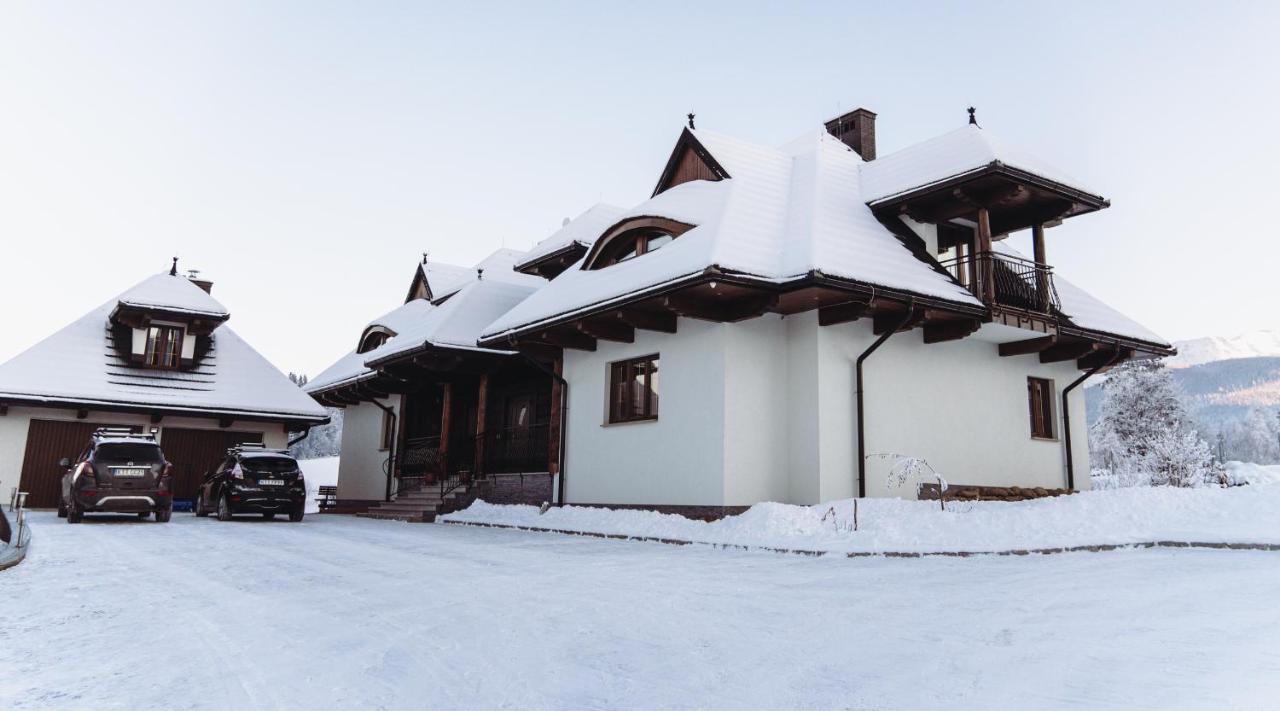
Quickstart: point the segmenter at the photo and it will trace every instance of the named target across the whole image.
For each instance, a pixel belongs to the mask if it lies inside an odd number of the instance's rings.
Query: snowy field
[[[894,559],[815,558],[455,526],[406,524],[324,515],[300,523],[250,521],[223,523],[182,514],[166,525],[121,520],[68,526],[49,512],[32,515],[35,542],[27,562],[0,575],[0,708],[452,709],[456,708],[1163,709],[1273,708],[1280,695],[1280,553],[1159,549],[1021,557]]]

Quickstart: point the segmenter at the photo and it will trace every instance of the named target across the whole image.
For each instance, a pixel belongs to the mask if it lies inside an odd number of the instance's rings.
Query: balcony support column
[[[451,422],[452,400],[453,382],[446,381],[442,386],[442,407],[439,450],[440,474],[442,479],[448,479],[448,464]]]
[[[1044,224],[1035,224],[1032,229],[1034,258],[1036,264],[1035,283],[1039,309],[1046,313],[1050,311],[1049,284],[1047,271],[1048,267],[1045,250],[1044,233]]]
[[[487,435],[486,427],[489,374],[485,372],[480,375],[478,386],[475,429],[477,434],[475,440],[475,461],[473,467],[473,477],[479,477],[484,471],[485,448]]]
[[[995,302],[994,266],[991,255],[992,249],[992,238],[989,213],[988,208],[980,208],[977,213],[976,249],[980,264],[980,294],[983,301],[989,305]]]

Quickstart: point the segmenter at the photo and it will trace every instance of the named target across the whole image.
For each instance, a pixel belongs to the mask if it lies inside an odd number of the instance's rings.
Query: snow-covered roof
[[[995,163],[1027,172],[1088,194],[1100,197],[1097,193],[1043,160],[996,137],[986,130],[971,124],[964,127],[891,153],[864,164],[862,168],[862,198],[868,202],[878,202],[969,173],[981,170]]]
[[[149,309],[155,309],[221,319],[229,318],[229,312],[222,304],[186,277],[162,273],[151,276],[119,295],[115,300],[121,305]]]
[[[873,216],[862,193],[860,178],[861,158],[837,139],[818,129],[780,148],[769,148],[701,129],[689,131],[731,177],[717,182],[695,181],[675,185],[619,217],[660,216],[696,226],[655,252],[598,270],[569,269],[483,331],[485,337],[493,337],[597,307],[697,274],[712,266],[778,283],[802,278],[812,271],[967,306],[982,306],[965,288],[917,258]]]
[[[210,314],[209,302],[190,294],[176,281],[163,281],[153,277],[99,307],[0,366],[0,398],[83,405],[130,406],[215,414],[319,420],[327,416],[324,410],[226,325],[212,332],[210,348],[192,370],[155,370],[132,366],[116,349],[109,316],[123,298],[146,298],[149,306],[167,308],[182,305],[187,312]],[[200,295],[208,296],[184,278],[164,276],[164,280],[181,280]],[[165,296],[162,302],[154,296]]]
[[[1053,276],[1053,282],[1061,304],[1061,312],[1071,323],[1080,328],[1144,342],[1165,347],[1171,347],[1169,341],[1111,307],[1069,281],[1055,270]],[[993,244],[993,251],[1026,260],[1026,256],[1011,247],[1005,241]]]
[[[455,293],[468,284],[477,280],[482,269],[485,279],[534,286],[544,283],[544,279],[515,271],[515,265],[525,260],[526,253],[515,249],[502,248],[496,250],[472,267],[466,267],[445,263],[427,262],[422,265],[432,300],[437,302]]]
[[[314,393],[340,385],[356,381],[374,374],[373,370],[364,364],[368,353],[359,353],[353,349],[323,371],[308,381],[304,389],[309,393]],[[413,329],[416,323],[435,307],[426,299],[414,299],[370,321],[365,327],[365,331],[374,326],[380,326],[396,334],[387,341],[395,341],[399,334]]]
[[[478,347],[477,342],[483,327],[511,309],[535,292],[539,284],[546,284],[544,280],[535,277],[538,284],[521,284],[489,279],[487,270],[484,278],[467,284],[446,302],[435,307],[387,342],[364,355],[363,364],[368,365],[429,346],[450,349],[502,352]]]
[[[576,244],[582,247],[590,247],[603,232],[624,216],[625,208],[601,202],[598,203],[571,220],[551,235],[534,246],[515,266],[519,269]]]

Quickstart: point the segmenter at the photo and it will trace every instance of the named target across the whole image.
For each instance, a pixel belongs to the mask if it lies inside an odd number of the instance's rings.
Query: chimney
[[[876,158],[875,139],[875,122],[876,114],[863,108],[858,108],[825,123],[826,130],[832,135],[839,139],[862,157],[865,161],[872,161]]]
[[[212,282],[208,280],[199,278],[200,274],[200,271],[195,269],[190,269],[186,275],[189,281],[207,293],[211,294]]]

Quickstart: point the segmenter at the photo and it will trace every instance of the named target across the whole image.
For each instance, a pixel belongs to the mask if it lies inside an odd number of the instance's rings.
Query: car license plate
[[[141,477],[145,475],[148,469],[140,468],[113,468],[112,471],[113,475],[119,477]]]
[[[259,486],[281,486],[284,484],[284,480],[275,479],[263,479],[259,481]]]

